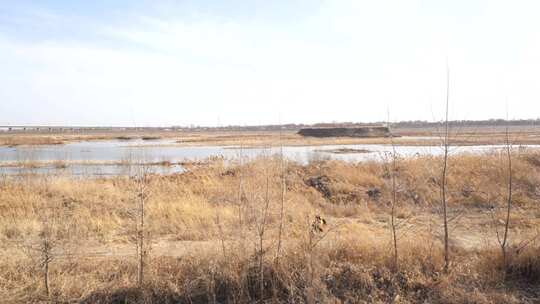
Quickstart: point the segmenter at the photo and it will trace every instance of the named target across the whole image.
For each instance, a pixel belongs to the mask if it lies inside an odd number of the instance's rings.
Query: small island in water
[[[357,154],[370,153],[374,152],[366,149],[345,148],[337,148],[335,149],[325,149],[315,150],[316,152],[320,152],[338,154]]]

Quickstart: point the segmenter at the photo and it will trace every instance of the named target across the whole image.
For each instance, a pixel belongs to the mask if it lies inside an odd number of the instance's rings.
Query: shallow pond
[[[77,142],[59,145],[0,147],[0,174],[44,173],[51,174],[92,175],[124,175],[133,170],[133,166],[126,166],[127,163],[140,162],[149,163],[193,161],[202,160],[212,156],[221,156],[228,160],[240,157],[255,157],[263,154],[270,155],[280,153],[280,147],[268,148],[250,148],[211,146],[183,146],[178,144],[173,140],[157,140],[151,141],[135,140],[127,141],[115,140],[113,141],[99,141]],[[380,160],[393,150],[391,145],[379,145],[366,144],[362,145],[291,146],[283,146],[284,157],[303,163],[314,160],[328,158],[349,161]],[[440,147],[432,146],[395,146],[396,153],[403,157],[408,157],[416,155],[440,155],[443,151]],[[451,147],[451,153],[461,153],[465,152],[478,153],[500,148],[504,146],[485,145],[483,146],[471,146]],[[153,165],[150,170],[157,173],[166,174],[180,172],[184,169],[180,165],[164,166]],[[46,166],[34,166],[30,164],[47,162],[51,164]],[[528,146],[536,149],[540,146]]]

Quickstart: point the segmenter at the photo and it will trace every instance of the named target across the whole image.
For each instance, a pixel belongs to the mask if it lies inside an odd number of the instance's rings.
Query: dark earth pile
[[[308,128],[300,129],[298,133],[303,136],[316,137],[386,137],[390,135],[389,129],[386,127],[378,126],[373,127],[369,127],[347,128]]]

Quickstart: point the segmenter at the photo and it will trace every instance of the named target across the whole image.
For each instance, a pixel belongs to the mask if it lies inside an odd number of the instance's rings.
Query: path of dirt
[[[493,223],[493,218],[485,211],[453,210],[449,213],[450,223],[450,243],[452,247],[468,250],[480,250],[498,246],[497,236]],[[335,240],[342,236],[345,231],[354,231],[350,229],[357,229],[365,239],[384,245],[390,244],[391,238],[389,223],[390,219],[388,215],[380,213],[361,218],[327,218],[328,227],[340,226],[328,234],[328,240]],[[151,242],[151,254],[155,256],[181,257],[211,250],[217,252],[222,251],[223,242],[217,239],[213,240],[195,241],[177,240],[174,235],[161,236]],[[427,237],[428,239],[443,240],[442,220],[439,214],[433,213],[424,213],[410,216],[405,219],[398,219],[399,226],[398,233],[403,241],[409,238]],[[65,250],[66,255],[93,258],[122,257],[135,256],[136,248],[133,243],[119,243],[119,242],[104,244],[97,241],[87,240],[83,244]],[[511,243],[519,247],[527,241],[532,240],[540,241],[540,218],[533,216],[526,224],[518,223],[519,227],[514,227],[510,231]],[[255,242],[245,237],[245,245],[248,250],[247,254],[254,252]],[[20,249],[13,246],[6,246],[2,251],[7,254]],[[235,241],[225,241],[226,248],[232,246]],[[264,242],[269,245],[270,240]],[[327,243],[325,239],[321,244]]]

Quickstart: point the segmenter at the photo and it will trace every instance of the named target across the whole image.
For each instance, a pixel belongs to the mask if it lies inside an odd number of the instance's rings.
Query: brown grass
[[[202,303],[211,302],[250,303],[261,299],[286,303],[297,302],[354,303],[533,303],[539,300],[540,255],[537,241],[520,249],[521,244],[535,237],[540,220],[538,205],[540,181],[540,154],[515,155],[515,210],[512,215],[510,268],[503,282],[499,254],[494,245],[499,207],[504,204],[504,168],[497,153],[482,155],[457,155],[450,158],[449,187],[449,205],[455,218],[451,221],[453,261],[451,274],[442,274],[443,265],[437,190],[439,158],[421,157],[399,160],[398,169],[400,272],[393,273],[388,213],[390,205],[387,167],[380,162],[348,163],[337,161],[316,161],[304,166],[289,161],[286,165],[286,185],[284,250],[279,260],[275,259],[279,220],[280,182],[279,158],[262,158],[239,165],[215,159],[202,166],[193,166],[187,173],[170,176],[152,176],[146,221],[153,245],[148,262],[145,288],[135,288],[136,268],[132,239],[133,225],[130,213],[134,205],[133,181],[123,177],[107,179],[74,179],[63,177],[12,179],[6,178],[0,181],[0,295],[5,302],[26,303],[44,300],[39,268],[21,248],[22,242],[38,238],[44,210],[57,217],[55,235],[63,240],[51,267],[52,300],[88,303]],[[258,252],[255,245],[257,226],[260,222],[268,175],[270,206],[264,248],[264,295],[258,289]],[[311,234],[311,224],[316,214],[324,217],[329,225],[323,233]],[[243,190],[239,201],[238,185],[241,180]]]
[[[31,135],[4,135],[3,133],[0,137],[0,146],[8,146],[31,145],[59,145],[65,143],[65,139],[60,136],[53,136]]]
[[[33,145],[43,145],[60,144],[78,141],[109,140],[129,140],[140,139],[148,141],[163,139],[176,141],[177,145],[190,146],[230,146],[261,147],[274,146],[279,142],[286,146],[307,146],[330,145],[363,144],[388,144],[388,138],[348,138],[344,137],[326,138],[302,137],[294,130],[287,130],[281,133],[277,131],[206,131],[202,132],[172,131],[141,131],[93,131],[85,133],[71,132],[50,134],[44,133],[34,133],[0,134],[0,146]],[[455,130],[451,135],[453,145],[480,145],[505,144],[506,133],[500,128],[480,128],[468,127]],[[440,131],[434,128],[414,128],[410,129],[398,129],[394,130],[399,137],[394,138],[394,145],[436,146],[441,144]],[[515,144],[540,144],[540,133],[538,128],[511,128],[510,137]]]

